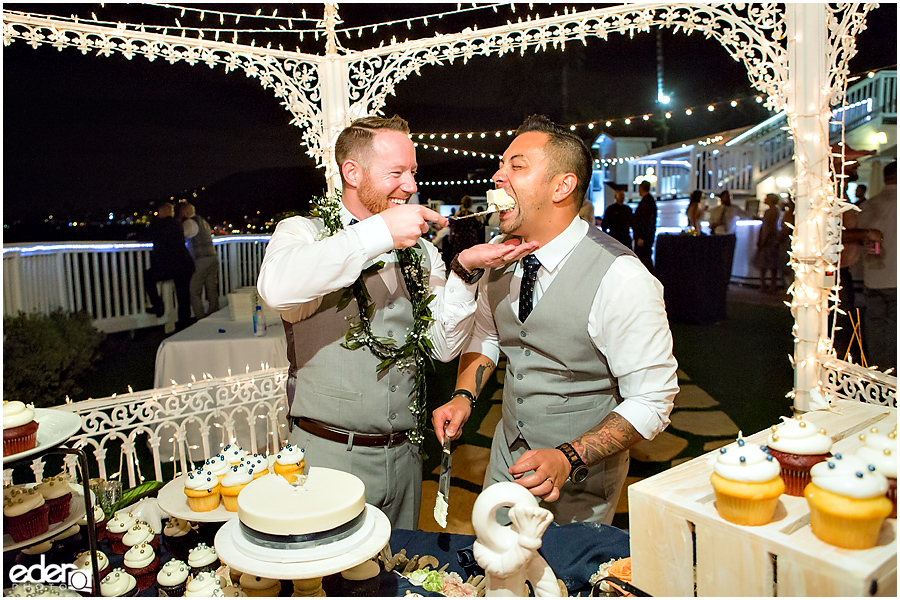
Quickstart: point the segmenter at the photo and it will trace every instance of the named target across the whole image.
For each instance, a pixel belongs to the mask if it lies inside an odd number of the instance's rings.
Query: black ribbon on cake
[[[280,535],[261,532],[251,528],[239,521],[241,531],[246,538],[257,545],[266,548],[281,550],[292,550],[316,547],[322,545],[332,543],[350,536],[360,529],[365,521],[366,513],[365,507],[358,515],[346,523],[326,531],[306,534],[286,535]]]

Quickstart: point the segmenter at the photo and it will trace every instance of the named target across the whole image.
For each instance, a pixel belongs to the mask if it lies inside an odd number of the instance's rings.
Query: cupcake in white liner
[[[896,424],[893,430],[884,434],[880,433],[877,427],[872,427],[868,433],[860,434],[859,439],[864,442],[864,446],[856,451],[856,455],[875,467],[877,471],[887,479],[888,487],[886,495],[893,505],[892,511],[889,517],[896,519],[897,513],[897,455]]]
[[[804,493],[810,509],[810,524],[813,534],[824,542],[847,549],[864,549],[873,547],[877,542],[882,523],[891,511],[891,502],[886,498],[887,484],[886,478],[876,471],[875,467],[857,456],[837,454],[825,462],[816,464],[811,470],[812,481],[806,488]]]
[[[715,456],[711,480],[716,496],[716,508],[720,516],[727,521],[740,525],[757,526],[770,522],[777,506],[779,496],[783,493],[785,486],[780,476],[780,467],[778,462],[759,445],[747,444],[740,433],[736,442],[719,449]]]

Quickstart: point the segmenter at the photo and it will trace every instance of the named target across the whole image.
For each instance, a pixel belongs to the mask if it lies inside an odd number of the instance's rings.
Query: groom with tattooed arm
[[[577,217],[591,173],[591,154],[580,138],[539,115],[527,118],[503,156],[492,181],[516,200],[516,208],[500,215],[500,233],[495,242],[538,244],[539,248],[521,259],[487,271],[479,282],[473,335],[461,355],[456,388],[451,400],[433,412],[433,422],[440,442],[445,434],[457,439],[502,351],[508,358],[502,401],[502,418],[495,431],[484,487],[500,481],[516,481],[542,500],[558,523],[582,522],[610,523],[628,471],[630,447],[642,439],[651,439],[666,427],[678,386],[670,333],[660,284],[627,247]]]

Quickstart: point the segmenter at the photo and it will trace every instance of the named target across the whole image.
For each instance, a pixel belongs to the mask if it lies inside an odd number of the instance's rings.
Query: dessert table
[[[267,335],[259,337],[254,336],[252,322],[231,321],[229,308],[225,307],[164,340],[158,348],[155,365],[154,388],[162,388],[170,386],[173,379],[177,383],[190,383],[193,377],[197,380],[202,379],[204,372],[220,379],[232,374],[243,374],[246,370],[255,371],[264,368],[276,368],[288,366],[285,336],[280,322],[269,323]]]
[[[672,321],[695,324],[707,324],[727,318],[726,305],[727,288],[731,275],[736,239],[736,235],[683,235],[662,234],[657,237],[655,253],[655,275],[663,286],[667,314]]]

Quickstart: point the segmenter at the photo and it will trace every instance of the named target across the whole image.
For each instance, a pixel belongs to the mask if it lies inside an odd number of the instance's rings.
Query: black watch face
[[[572,472],[570,477],[573,483],[577,484],[583,482],[586,478],[588,474],[588,469],[586,465],[581,465],[574,468]]]

